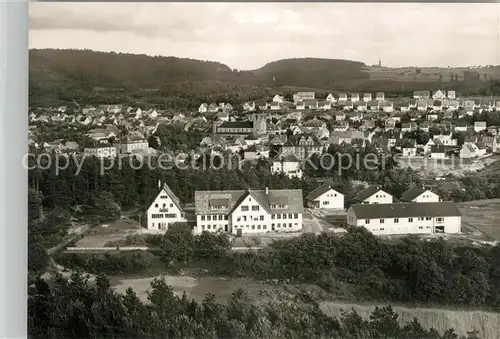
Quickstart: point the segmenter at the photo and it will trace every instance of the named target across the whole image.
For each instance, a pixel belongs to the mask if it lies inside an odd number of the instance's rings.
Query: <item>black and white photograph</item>
[[[29,95],[28,114],[28,150],[22,161],[28,178],[28,337],[34,339],[100,338],[279,339],[389,338],[422,339],[500,339],[500,5],[496,3],[320,3],[237,3],[34,2],[29,4]]]

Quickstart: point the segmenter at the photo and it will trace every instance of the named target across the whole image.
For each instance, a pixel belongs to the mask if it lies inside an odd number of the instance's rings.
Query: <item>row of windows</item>
[[[177,216],[177,214],[173,213],[169,214],[152,214],[151,217],[155,219],[162,218],[176,218]]]
[[[271,208],[276,209],[283,209],[288,208],[288,205],[283,205],[278,204],[274,205],[271,205]]]
[[[385,229],[386,228],[382,228],[378,229],[370,229],[373,231],[384,231]],[[426,229],[430,229],[431,228],[430,226],[426,226]],[[417,228],[422,229],[423,229],[423,226],[420,226]]]
[[[228,220],[228,216],[226,215],[201,215],[200,219],[202,220],[200,221],[205,221],[205,220],[209,221],[214,220],[212,221],[221,220]]]
[[[264,216],[262,215],[257,218],[257,217],[254,218],[250,217],[250,220],[257,220],[264,221]],[[237,217],[237,222],[241,221],[242,218],[244,220],[242,221],[247,221],[247,216],[243,216],[241,217]]]
[[[286,214],[286,213],[282,214],[272,214],[271,217],[272,219],[298,219],[298,213],[293,213],[295,214],[290,213]],[[288,215],[288,218],[287,217]]]
[[[432,217],[418,217],[418,221],[428,220],[432,220]],[[437,217],[436,220],[436,222],[443,222],[444,220],[445,219],[441,217]],[[394,223],[399,223],[399,218],[394,218]],[[380,219],[379,222],[380,223],[382,224],[385,223],[385,219]],[[408,222],[412,223],[414,218],[408,218]],[[370,223],[370,219],[366,219],[365,222],[365,224],[369,224]]]
[[[158,229],[162,230],[166,230],[167,226],[167,223],[158,223]],[[152,223],[152,227],[154,228],[155,227],[155,223]]]
[[[162,208],[166,208],[167,204],[163,203],[162,206]],[[159,204],[155,204],[155,208],[158,208],[159,206]],[[173,207],[173,203],[170,203],[170,207]]]
[[[253,132],[253,129],[249,128],[220,128],[219,126],[218,131],[221,132]]]
[[[206,230],[205,229],[209,230],[213,230],[222,229],[222,227],[217,225],[201,225],[202,230]],[[228,225],[226,224],[225,223],[224,228],[227,232],[228,228]]]
[[[241,207],[241,211],[249,211],[249,207],[250,206],[244,205],[242,206]],[[258,211],[260,210],[260,206],[256,205],[255,206],[251,206],[252,207],[252,211]]]

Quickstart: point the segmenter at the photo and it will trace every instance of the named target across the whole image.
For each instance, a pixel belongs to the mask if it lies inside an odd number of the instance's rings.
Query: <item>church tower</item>
[[[253,131],[255,135],[261,135],[266,134],[267,130],[267,123],[265,114],[253,114]]]
[[[378,67],[382,68],[382,65],[380,57],[379,60]]]

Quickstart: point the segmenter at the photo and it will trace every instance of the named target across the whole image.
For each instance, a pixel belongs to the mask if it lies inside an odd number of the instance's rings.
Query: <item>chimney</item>
[[[268,187],[266,185],[265,190],[265,194],[268,195],[269,191]]]
[[[158,189],[161,189],[161,180],[158,180]]]

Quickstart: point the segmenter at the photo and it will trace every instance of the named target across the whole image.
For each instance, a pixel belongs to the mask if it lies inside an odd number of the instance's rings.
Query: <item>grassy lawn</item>
[[[492,199],[490,200],[484,200],[467,202],[458,204],[460,210],[462,214],[462,229],[467,232],[472,232],[472,234],[483,237],[487,240],[500,241],[500,199]]]

